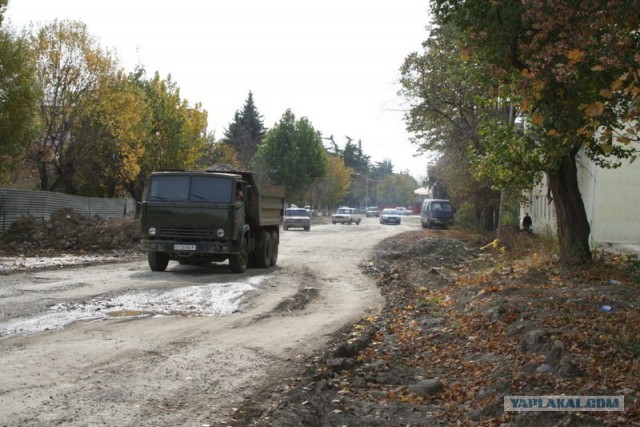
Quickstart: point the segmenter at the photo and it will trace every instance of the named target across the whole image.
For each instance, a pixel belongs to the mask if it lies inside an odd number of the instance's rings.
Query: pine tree
[[[234,148],[236,151],[238,159],[244,168],[249,169],[251,160],[255,154],[259,145],[266,133],[266,129],[263,123],[263,119],[256,107],[253,98],[252,92],[250,91],[243,107],[242,111],[236,111],[233,122],[231,122],[228,128],[224,133],[223,142]]]

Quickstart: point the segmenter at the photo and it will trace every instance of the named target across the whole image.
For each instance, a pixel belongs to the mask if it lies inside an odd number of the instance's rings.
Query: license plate
[[[188,245],[178,244],[174,244],[174,250],[178,251],[182,250],[183,251],[195,251],[196,249],[196,245]]]

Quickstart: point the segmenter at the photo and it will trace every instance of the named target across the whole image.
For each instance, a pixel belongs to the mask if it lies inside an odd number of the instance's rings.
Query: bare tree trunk
[[[41,190],[45,191],[49,191],[49,179],[47,171],[47,166],[45,162],[38,162],[38,171],[40,180],[40,184]]]
[[[557,169],[549,174],[549,185],[553,199],[557,220],[557,227],[560,249],[560,262],[564,264],[579,264],[590,262],[592,258],[589,242],[590,228],[583,202],[578,185],[576,160],[577,150],[574,150],[563,158]]]

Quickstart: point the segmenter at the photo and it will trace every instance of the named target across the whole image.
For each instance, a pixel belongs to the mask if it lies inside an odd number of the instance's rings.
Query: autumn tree
[[[73,129],[74,138],[70,142],[66,158],[75,165],[74,184],[80,194],[99,197],[114,197],[122,195],[126,184],[136,179],[140,173],[142,158],[145,151],[143,143],[148,132],[149,114],[144,93],[140,87],[132,83],[124,73],[120,72],[110,78],[104,79],[92,94],[93,101],[86,103],[86,107],[80,114]]]
[[[287,110],[273,128],[268,131],[257,152],[257,168],[266,173],[273,183],[285,186],[288,199],[297,203],[305,200],[314,183],[326,175],[328,164],[328,157],[320,136],[306,117],[297,120],[291,110]]]
[[[351,178],[353,170],[345,166],[342,156],[330,155],[329,157],[327,173],[314,187],[312,200],[313,206],[321,206],[327,211],[335,206],[342,200],[347,193],[351,183]]]
[[[135,200],[140,200],[150,172],[169,169],[193,169],[203,154],[207,141],[206,131],[207,123],[207,112],[201,108],[200,104],[190,107],[188,101],[181,98],[177,84],[171,80],[171,75],[163,80],[156,71],[152,79],[145,79],[146,74],[144,69],[138,68],[128,78],[143,91],[148,117],[145,125],[146,133],[141,143],[144,151],[140,160],[140,171],[136,177],[126,183],[126,188]]]
[[[21,165],[31,142],[37,137],[37,127],[38,123],[37,104],[41,93],[36,78],[34,58],[28,40],[24,37],[18,36],[0,28],[0,157],[0,180],[6,179],[9,173]],[[0,10],[6,6],[6,1],[0,4]]]
[[[89,35],[85,24],[72,21],[55,21],[40,29],[32,38],[32,44],[36,54],[37,75],[43,94],[39,107],[42,120],[42,134],[38,142],[32,149],[32,158],[37,163],[40,177],[40,186],[44,191],[62,187],[69,193],[74,193],[73,180],[74,165],[66,159],[66,153],[70,141],[73,137],[72,130],[78,118],[90,100],[90,94],[95,91],[101,80],[114,71],[114,61],[110,53],[100,48],[99,44]]]
[[[590,229],[578,184],[576,158],[581,151],[601,167],[617,167],[621,158],[634,158],[636,154],[640,122],[639,36],[640,8],[635,0],[588,0],[577,2],[561,2],[542,0],[479,2],[475,1],[433,0],[432,9],[438,23],[452,23],[464,37],[464,44],[491,66],[493,73],[510,102],[526,114],[529,125],[526,138],[507,137],[514,144],[522,146],[542,160],[541,170],[546,173],[556,214],[561,263],[582,263],[591,260],[589,241]],[[492,162],[497,171],[518,168],[508,161],[515,156],[507,156],[500,162]],[[487,132],[505,133],[505,129],[489,125]],[[505,150],[509,154],[517,150]]]
[[[224,135],[223,142],[234,148],[237,153],[237,158],[244,169],[249,170],[251,160],[255,154],[258,146],[264,137],[266,132],[263,122],[263,118],[259,113],[255,105],[252,92],[250,92],[241,111],[236,111],[233,121],[225,131]]]

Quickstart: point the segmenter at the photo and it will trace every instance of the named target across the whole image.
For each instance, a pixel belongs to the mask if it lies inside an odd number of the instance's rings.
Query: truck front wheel
[[[262,235],[262,245],[256,249],[256,266],[260,268],[268,268],[271,264],[273,254],[273,250],[271,232],[265,231]]]
[[[247,265],[249,253],[249,250],[246,238],[242,237],[240,244],[239,253],[230,255],[229,258],[229,262],[230,268],[233,273],[241,273],[245,272]]]
[[[165,271],[168,265],[169,259],[168,255],[166,253],[153,251],[148,253],[148,262],[149,266],[152,271]]]

